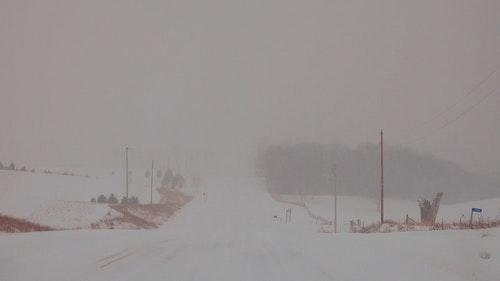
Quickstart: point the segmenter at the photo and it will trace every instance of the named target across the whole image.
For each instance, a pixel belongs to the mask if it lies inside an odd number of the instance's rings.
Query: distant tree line
[[[0,170],[6,170],[15,171],[28,172],[28,168],[26,166],[22,166],[21,168],[16,167],[15,163],[11,162],[8,166],[5,166],[1,161],[0,164]],[[66,172],[54,172],[49,169],[44,169],[40,171],[42,172],[40,173],[50,174],[54,174],[68,176],[76,176],[88,178],[91,176],[85,175],[81,175],[70,172],[64,171]],[[33,167],[29,172],[35,173],[35,169]]]
[[[117,198],[116,197],[112,192],[108,197],[102,194],[97,197],[97,200],[96,198],[92,198],[90,202],[93,203],[113,204],[117,204],[119,203]],[[139,200],[138,197],[134,196],[129,197],[128,199],[124,196],[121,201],[120,203],[123,204],[139,204]]]
[[[158,169],[156,173],[157,182],[162,186],[160,187],[172,188],[172,189],[176,188],[180,189],[184,186],[185,182],[185,179],[183,175],[178,172],[174,174],[172,170],[168,167],[164,174],[161,169]],[[151,174],[148,168],[145,173],[146,178],[150,178]]]
[[[1,161],[0,164],[0,170],[4,170],[19,171],[26,172],[29,170],[25,167],[27,166],[22,166],[21,168],[17,168],[13,161],[12,163],[11,161],[10,165],[6,166],[5,167]],[[31,169],[31,172],[35,172],[35,170],[33,169]]]
[[[304,143],[295,145],[278,145],[270,146],[260,151],[255,162],[256,172],[265,182],[269,190],[277,193],[288,194],[320,195],[333,193],[333,177],[332,168],[336,164],[337,184],[339,194],[350,195],[356,195],[378,199],[380,187],[380,145],[365,144],[353,149],[337,144],[328,146],[315,143]],[[422,198],[434,196],[437,192],[444,192],[443,200],[448,203],[489,198],[493,196],[500,196],[499,183],[491,178],[487,178],[468,172],[451,162],[437,159],[431,154],[419,154],[410,150],[388,145],[384,148],[384,177],[385,193],[386,197],[416,200]]]

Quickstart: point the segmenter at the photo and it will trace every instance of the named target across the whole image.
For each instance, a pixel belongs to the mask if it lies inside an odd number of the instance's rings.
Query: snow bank
[[[380,216],[379,203],[375,200],[352,196],[338,196],[337,201],[337,223],[339,232],[349,232],[351,228],[351,222],[360,227],[380,223]],[[474,223],[482,222],[484,223],[500,221],[500,198],[491,199],[450,205],[441,205],[437,216],[436,223],[453,223],[469,223],[471,208],[482,208],[482,213],[474,213]],[[395,199],[387,198],[384,202],[384,220],[391,221],[398,223],[405,223],[407,214],[412,219],[416,221],[420,221],[420,210],[417,201]],[[299,202],[305,204],[312,214],[323,218],[331,223],[334,216],[334,200],[333,196],[307,196],[285,195],[281,197],[288,202]],[[327,228],[322,230],[328,232]]]
[[[75,176],[71,176],[72,172],[66,172],[61,168],[61,172],[53,171],[49,173],[35,172],[37,173],[14,171],[0,170],[0,214],[3,214],[59,229],[90,228],[92,224],[96,223],[102,220],[110,220],[120,214],[104,204],[94,204],[90,203],[91,198],[96,198],[101,194],[107,197],[112,193],[120,200],[125,194],[125,181],[122,173],[99,171],[98,176],[83,171],[75,171]],[[139,170],[129,185],[129,195],[137,196],[141,202],[149,202],[150,196],[150,183]],[[155,190],[152,198],[156,203],[160,199],[158,194]]]

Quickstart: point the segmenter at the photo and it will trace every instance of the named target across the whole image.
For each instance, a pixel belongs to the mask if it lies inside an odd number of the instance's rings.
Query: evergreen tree
[[[172,170],[169,168],[168,168],[164,175],[161,185],[164,186],[168,187],[169,185],[172,181],[174,176]]]
[[[107,203],[107,201],[106,197],[102,194],[98,197],[97,202],[100,203]]]
[[[118,199],[115,197],[113,193],[111,193],[107,200],[108,203],[111,204],[116,204],[118,203]]]
[[[171,188],[175,188],[179,186],[181,179],[181,175],[178,173],[176,173],[172,180],[171,187]]]
[[[130,196],[128,203],[131,204],[139,204],[139,200],[138,197],[134,196],[132,196],[131,198]]]

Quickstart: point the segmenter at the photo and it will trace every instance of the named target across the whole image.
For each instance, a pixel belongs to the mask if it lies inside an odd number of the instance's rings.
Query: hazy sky
[[[124,147],[131,146],[136,157],[148,158],[154,150],[174,158],[218,157],[222,158],[241,157],[260,143],[315,141],[326,143],[336,141],[353,147],[366,142],[378,143],[380,129],[384,129],[385,141],[435,155],[483,173],[491,173],[500,169],[500,88],[500,70],[495,71],[500,65],[500,1],[314,1],[233,1],[145,1],[86,0],[82,1],[36,1],[0,0],[0,160],[5,164],[13,160],[30,165],[80,165],[122,162]]]

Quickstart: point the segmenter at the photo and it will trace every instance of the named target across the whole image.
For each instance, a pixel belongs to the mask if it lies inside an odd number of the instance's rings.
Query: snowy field
[[[107,171],[81,172],[76,176],[52,174],[0,170],[0,213],[6,215],[22,218],[32,222],[56,228],[89,228],[91,224],[105,218],[111,218],[119,214],[105,204],[96,204],[90,203],[91,198],[97,198],[101,194],[107,197],[112,193],[120,200],[125,194],[125,177],[123,173],[118,171]],[[141,202],[150,202],[150,182],[145,177],[143,171],[134,171],[132,180],[129,186],[129,195],[138,197]],[[158,203],[159,197],[158,192],[153,191],[153,201]],[[66,170],[60,169],[61,174]]]
[[[301,207],[275,202],[255,180],[242,179],[215,179],[204,182],[202,189],[207,195],[205,201],[202,196],[198,196],[172,220],[160,228],[153,230],[83,230],[12,234],[0,234],[0,280],[242,280],[482,280],[500,280],[500,229],[472,230],[457,230],[379,234],[354,234],[348,233],[332,234],[318,233],[316,224]],[[283,217],[287,208],[292,208],[292,222],[287,224],[273,216]]]
[[[359,222],[363,225],[368,225],[380,222],[380,214],[378,202],[369,199],[351,196],[338,196],[337,201],[337,210],[338,232],[348,232],[350,229],[350,221]],[[482,213],[474,213],[473,218],[474,223],[481,221],[483,222],[500,221],[500,198],[491,199],[464,203],[445,205],[441,204],[437,215],[436,222],[454,223],[465,222],[469,222],[472,207],[482,209]],[[420,210],[417,200],[413,201],[388,198],[384,199],[384,220],[390,220],[401,223],[405,222],[407,214],[411,219],[420,222]],[[321,217],[332,222],[334,215],[334,200],[333,196],[296,196],[288,195],[281,197],[290,202],[303,202],[313,214]],[[432,201],[433,198],[427,198]]]

